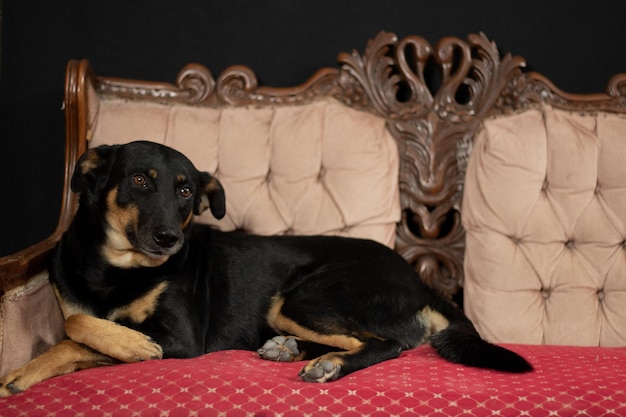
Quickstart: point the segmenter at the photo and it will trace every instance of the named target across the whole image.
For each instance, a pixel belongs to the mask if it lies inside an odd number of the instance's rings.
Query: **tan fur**
[[[123,319],[127,319],[138,324],[143,322],[154,313],[158,303],[158,299],[168,286],[168,282],[162,282],[144,295],[125,306],[115,310],[108,315],[107,319],[113,321]]]
[[[349,356],[359,352],[360,349],[355,349],[350,351],[344,352],[333,352],[323,355],[316,359],[312,360],[305,365],[301,371],[301,373],[307,373],[313,368],[324,362],[331,362],[337,367],[342,367],[345,363],[345,359]],[[325,375],[325,376],[316,381],[319,382],[326,382],[332,380],[336,378],[336,376]]]
[[[163,353],[161,347],[142,333],[120,325],[108,320],[98,318],[84,314],[75,314],[68,317],[65,323],[66,333],[70,340],[66,339],[55,345],[22,367],[4,376],[0,381],[0,397],[10,395],[27,389],[33,385],[46,379],[80,370],[114,363],[118,360],[124,362],[136,362],[151,359],[160,359]]]
[[[431,335],[445,329],[449,326],[449,321],[440,313],[432,309],[428,305],[418,313],[418,318],[426,330],[424,338],[428,338]]]
[[[356,350],[362,347],[363,342],[356,338],[343,334],[330,334],[332,335],[321,334],[300,325],[294,321],[284,316],[281,312],[282,305],[284,304],[284,299],[278,296],[273,299],[272,304],[269,310],[267,317],[269,325],[280,333],[285,333],[293,335],[301,339],[325,345],[339,348],[348,351]]]
[[[201,195],[200,200],[199,209],[199,213],[203,212],[210,207],[209,200],[207,194],[217,190],[221,188],[221,186],[218,180],[214,178],[210,178],[212,179],[205,185],[204,189],[204,193]]]
[[[161,358],[163,353],[161,347],[143,333],[137,331],[108,320],[82,314],[76,314],[68,318],[65,323],[65,329],[68,337],[78,343],[82,343],[99,352],[123,362],[135,362]]]
[[[186,229],[189,226],[193,219],[193,212],[190,212],[186,219],[183,221],[182,225],[182,229]]]
[[[66,319],[71,316],[77,314],[87,314],[92,315],[93,313],[89,310],[84,307],[70,302],[60,295],[57,286],[53,284],[52,286],[57,300],[58,302],[64,318]]]
[[[128,226],[135,228],[138,220],[138,208],[132,205],[125,208],[119,207],[116,202],[118,189],[116,187],[110,191],[107,197],[107,207],[106,220],[109,226],[106,231],[106,241],[102,249],[102,256],[112,265],[120,268],[151,267],[160,266],[168,260],[169,256],[152,257],[136,250],[127,237],[125,231]]]
[[[0,397],[2,397],[26,390],[35,384],[52,377],[69,373],[79,370],[115,363],[113,359],[78,344],[71,340],[63,340],[24,366],[10,373],[3,377],[0,387]]]
[[[81,172],[83,175],[90,171],[97,168],[99,164],[98,163],[100,158],[96,151],[88,150],[86,155],[80,166]]]

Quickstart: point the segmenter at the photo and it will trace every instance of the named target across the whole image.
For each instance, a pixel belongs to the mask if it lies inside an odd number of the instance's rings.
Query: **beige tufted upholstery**
[[[486,121],[476,139],[467,172],[463,205],[463,220],[467,233],[465,305],[468,314],[477,324],[482,335],[491,341],[539,344],[626,346],[626,136],[626,118],[609,114],[575,114],[546,107]]]
[[[397,222],[400,217],[398,182],[398,155],[395,143],[385,126],[385,121],[370,114],[351,109],[332,100],[320,100],[306,105],[246,108],[242,107],[215,108],[180,105],[169,106],[142,102],[133,102],[117,99],[102,100],[99,105],[98,116],[91,146],[147,139],[174,147],[186,154],[198,168],[215,173],[225,187],[227,199],[227,217],[218,222],[207,212],[198,220],[216,225],[224,230],[242,229],[259,234],[334,234],[373,239],[393,247]]]

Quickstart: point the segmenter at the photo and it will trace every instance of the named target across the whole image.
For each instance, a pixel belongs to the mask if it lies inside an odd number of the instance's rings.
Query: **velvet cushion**
[[[626,346],[626,151],[626,119],[622,116],[607,114],[579,114],[546,107],[487,120],[476,138],[467,172],[463,205],[463,223],[467,231],[465,263],[465,309],[483,336],[492,341],[518,343],[617,346]]]
[[[511,349],[523,355],[533,363],[536,371],[525,374],[508,374],[455,365],[441,359],[429,345],[402,353],[400,357],[356,372],[336,381],[323,384],[301,382],[296,375],[305,362],[279,363],[262,360],[252,351],[221,351],[186,360],[163,360],[95,368],[51,379],[36,385],[23,393],[0,400],[0,412],[3,417],[97,416],[228,416],[341,417],[426,416],[626,416],[626,395],[623,384],[626,379],[626,348],[611,348],[509,345]]]

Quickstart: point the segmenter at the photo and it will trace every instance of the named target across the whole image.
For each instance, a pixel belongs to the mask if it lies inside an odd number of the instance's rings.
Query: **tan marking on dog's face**
[[[158,174],[156,170],[152,169],[151,168],[148,172],[149,177],[153,179],[156,179],[158,176]]]
[[[181,227],[183,230],[187,228],[190,224],[192,221],[193,217],[193,213],[194,212],[190,211],[188,216],[187,217],[183,222],[181,226]]]
[[[285,300],[279,296],[273,298],[267,317],[268,324],[275,330],[280,333],[286,333],[305,340],[350,351],[360,349],[363,345],[362,341],[354,337],[343,334],[321,334],[315,331],[302,326],[280,313]]]
[[[162,282],[144,295],[125,306],[115,310],[107,316],[107,319],[113,321],[121,319],[127,319],[135,323],[140,324],[153,314],[156,309],[160,295],[165,291],[168,286],[168,282]]]
[[[185,175],[183,174],[179,174],[176,179],[178,183],[183,183],[187,181],[187,179]]]
[[[149,256],[137,250],[129,240],[126,234],[126,230],[130,227],[136,231],[138,222],[139,211],[136,206],[130,205],[124,209],[116,204],[118,188],[116,187],[110,191],[107,197],[107,211],[105,216],[108,226],[106,230],[106,240],[102,250],[103,257],[112,265],[120,268],[151,267],[155,267],[161,265],[170,257],[166,255],[157,258]]]

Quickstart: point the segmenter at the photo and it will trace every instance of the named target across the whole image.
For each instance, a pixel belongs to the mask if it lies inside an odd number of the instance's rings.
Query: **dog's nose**
[[[176,231],[170,228],[164,227],[159,227],[154,230],[153,237],[154,241],[161,247],[166,248],[170,248],[174,246],[178,241],[179,237]]]

